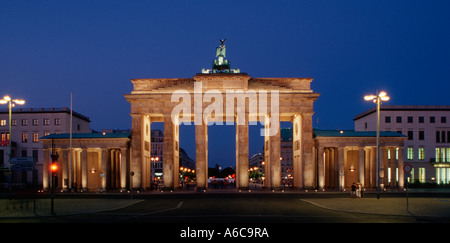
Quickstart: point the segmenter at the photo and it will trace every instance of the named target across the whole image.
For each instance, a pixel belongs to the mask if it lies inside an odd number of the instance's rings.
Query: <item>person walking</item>
[[[351,198],[355,197],[356,193],[356,186],[354,182],[353,183],[351,187]]]
[[[360,190],[360,185],[358,182],[356,185],[356,198],[359,198]]]

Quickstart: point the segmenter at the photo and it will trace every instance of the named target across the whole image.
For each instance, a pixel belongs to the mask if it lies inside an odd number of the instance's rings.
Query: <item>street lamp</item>
[[[381,198],[380,197],[380,175],[379,177],[380,171],[379,172],[380,162],[379,147],[380,127],[380,106],[383,100],[384,101],[388,101],[390,98],[383,90],[376,95],[367,95],[363,98],[367,101],[372,101],[377,104],[377,123],[376,144],[376,150],[377,148],[376,157],[377,162],[376,164],[377,190],[377,199]]]
[[[9,114],[9,142],[8,140],[9,146],[9,159],[10,165],[9,163],[10,169],[10,173],[12,173],[11,169],[11,164],[12,152],[11,154],[12,149],[11,145],[12,135],[11,131],[12,125],[11,127],[12,117],[12,107],[13,107],[16,105],[14,104],[23,105],[25,104],[25,100],[17,99],[11,99],[11,97],[9,96],[4,96],[3,99],[0,100],[0,104],[8,104]],[[10,176],[10,190],[12,190],[12,174]]]
[[[154,163],[158,162],[159,161],[159,157],[151,157],[151,186],[155,181],[155,172]]]
[[[21,105],[25,104],[25,101],[20,99],[12,99],[8,96],[4,96],[3,99],[0,100],[0,104],[8,104],[9,114],[9,157],[11,160],[12,155],[11,152],[11,141],[12,135],[11,133],[12,109],[15,105],[16,104]]]

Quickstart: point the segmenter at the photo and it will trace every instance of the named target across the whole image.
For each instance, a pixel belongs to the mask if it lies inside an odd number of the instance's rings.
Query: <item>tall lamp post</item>
[[[154,182],[155,176],[155,169],[154,167],[155,163],[159,161],[159,157],[151,157],[151,180],[150,184],[151,182],[150,186],[152,186]]]
[[[380,106],[382,101],[387,101],[391,98],[383,91],[379,92],[379,94],[377,90],[377,95],[367,95],[363,98],[367,101],[372,101],[377,104],[377,122],[376,143],[376,151],[377,149],[376,156],[376,161],[377,159],[376,167],[377,187],[377,199],[381,198],[380,197],[380,170],[379,172],[380,166],[380,157],[379,153],[380,151],[379,147],[380,129]]]
[[[16,106],[14,105],[16,104],[21,105],[25,104],[25,100],[19,99],[13,99],[9,96],[4,96],[3,99],[0,100],[0,104],[8,104],[9,114],[9,137],[8,141],[9,145],[9,159],[10,165],[9,163],[10,171],[10,190],[12,190],[12,174],[11,167],[12,149],[12,142],[11,144],[12,137],[11,128],[12,128],[11,124],[12,120],[12,107]]]

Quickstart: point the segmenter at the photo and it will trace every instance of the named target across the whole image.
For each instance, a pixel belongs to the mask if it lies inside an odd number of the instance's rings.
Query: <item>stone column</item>
[[[208,129],[207,124],[204,120],[201,124],[195,124],[195,134],[196,156],[196,178],[197,188],[202,189],[206,189],[208,186],[207,180],[208,178]]]
[[[396,167],[397,169],[396,160],[396,151],[395,147],[391,147],[389,150],[390,156],[390,162],[389,160],[390,166],[389,164],[390,172],[390,186],[391,188],[395,187],[396,179]]]
[[[370,167],[371,170],[370,175],[370,183],[371,187],[377,187],[377,180],[376,175],[377,177],[378,173],[376,170],[377,167],[376,162],[377,164],[376,156],[377,150],[376,152],[376,147],[372,147],[371,150]]]
[[[268,115],[265,118],[265,152],[264,151],[265,157],[265,187],[275,189],[281,189],[281,164],[280,160],[281,154],[281,143],[280,124],[270,124],[270,119]],[[270,134],[270,130],[271,126],[278,127],[275,134]]]
[[[311,189],[315,186],[315,164],[313,158],[313,136],[312,117],[313,113],[302,113],[302,117],[301,143],[302,159],[304,174],[303,172],[304,178],[303,176],[304,182],[304,187]]]
[[[141,188],[143,185],[143,164],[146,158],[150,161],[150,152],[151,143],[150,145],[151,124],[151,120],[148,115],[140,114],[131,114],[132,118],[132,130],[131,153],[130,172],[134,173],[132,180],[132,188]]]
[[[88,174],[88,164],[87,166],[88,154],[87,149],[88,148],[84,147],[81,152],[81,190],[85,191],[87,190],[88,180],[87,176]]]
[[[62,149],[62,156],[61,160],[62,170],[62,177],[59,183],[60,183],[62,189],[66,190],[70,187],[68,187],[69,170],[68,172],[69,154],[69,149]]]
[[[338,171],[339,189],[343,191],[345,183],[344,185],[345,164],[345,151],[344,147],[339,147],[338,150]]]
[[[144,144],[143,140],[144,124],[144,120],[143,122],[144,116],[141,114],[131,114],[132,118],[132,129],[131,133],[132,138],[131,145],[131,155],[130,172],[134,172],[133,181],[133,185],[129,185],[133,188],[141,186],[141,170]]]
[[[179,136],[178,132],[179,127],[178,123],[178,119],[174,117],[175,121],[172,120],[171,114],[164,116],[164,149],[163,173],[164,187],[167,189],[173,189],[178,188],[179,178]]]
[[[248,125],[248,116],[246,113],[245,118],[245,122],[241,125],[236,122],[236,169],[237,167],[236,174],[236,188],[247,190],[249,187],[249,178],[248,174],[249,164],[249,148]]]
[[[110,176],[111,175],[107,173],[108,169],[107,157],[108,157],[106,148],[102,148],[100,153],[101,159],[100,158],[101,164],[101,174],[104,176],[101,176],[101,189],[102,191],[106,191],[107,185],[106,181],[107,182]]]
[[[371,150],[369,147],[365,147],[364,149],[365,153],[364,172],[364,186],[366,187],[370,187],[371,185],[370,179],[371,165]]]
[[[364,147],[359,147],[358,153],[359,157],[359,163],[358,167],[359,167],[358,173],[359,177],[359,182],[360,182],[362,187],[366,186],[365,185],[365,157],[366,159]]]
[[[281,135],[280,128],[279,128],[276,134],[272,136],[269,137],[270,161],[270,167],[271,183],[272,183],[271,187],[274,189],[280,189],[281,187],[281,159],[280,161],[281,153]]]
[[[294,188],[298,189],[303,187],[303,170],[301,144],[302,140],[301,139],[302,137],[301,128],[302,130],[301,119],[302,118],[300,114],[295,114],[293,118],[293,149],[293,157],[292,155],[293,161],[293,180]]]
[[[320,190],[324,189],[325,181],[325,169],[324,148],[321,146],[319,146],[318,149],[318,159],[317,157],[318,165],[318,187]]]
[[[121,148],[120,151],[121,154],[120,159],[120,188],[122,191],[126,190],[127,180],[127,166],[129,162],[129,159],[128,152],[127,148]]]
[[[383,190],[384,190],[385,182],[385,164],[387,161],[387,157],[386,148],[382,147],[379,147],[380,151],[379,160],[380,160],[379,165],[379,175],[380,187],[380,191]]]
[[[404,176],[404,172],[403,168],[404,166],[403,149],[404,148],[400,147],[398,149],[398,172],[399,176],[398,180],[398,188],[402,190],[404,187],[404,183],[405,179]]]
[[[50,167],[49,163],[50,159],[50,149],[43,149],[43,187],[44,190],[48,190],[50,187],[49,188],[50,180],[50,174],[52,173],[49,173]]]
[[[110,149],[109,152],[109,159],[110,171],[110,175],[111,175],[109,179],[111,188],[116,188],[116,176],[115,178],[116,170],[116,156],[115,149]]]

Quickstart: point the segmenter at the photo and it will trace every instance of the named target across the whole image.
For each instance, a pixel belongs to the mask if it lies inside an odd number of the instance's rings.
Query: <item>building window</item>
[[[414,132],[412,131],[408,131],[408,140],[413,140],[413,136]]]
[[[34,159],[35,164],[37,161],[38,163],[38,156],[39,158],[38,154],[38,150],[32,150],[32,156]]]
[[[22,133],[22,141],[23,143],[27,143],[28,141],[28,134],[26,133]]]
[[[424,139],[425,134],[424,136],[424,131],[419,131],[419,140],[424,140],[425,138]]]
[[[39,139],[38,132],[34,132],[33,135],[33,142],[36,143],[40,141],[38,141]]]
[[[423,116],[419,116],[419,123],[424,123],[424,117]]]
[[[422,147],[421,146],[418,150],[418,159],[420,160],[424,160],[425,158],[424,152],[424,148]]]
[[[408,147],[407,150],[407,159],[409,160],[413,160],[414,158],[414,151],[412,147]]]
[[[446,123],[446,117],[441,117],[441,123]]]
[[[0,120],[0,126],[6,126],[6,120],[4,119],[2,120]]]
[[[449,184],[450,182],[450,168],[436,168],[436,180],[437,184]]]
[[[22,126],[27,126],[28,124],[28,120],[26,119],[22,119]]]
[[[408,124],[409,123],[413,123],[413,117],[412,116],[408,116],[407,119]]]
[[[432,116],[430,118],[430,123],[435,123],[435,118],[436,117]]]
[[[11,121],[11,125],[14,126],[18,125],[17,124],[17,120],[16,119],[12,119]]]
[[[425,172],[425,168],[419,168],[419,173],[418,177],[420,178],[418,178],[421,183],[427,182],[426,181]]]
[[[33,126],[38,126],[39,125],[38,120],[39,119],[33,119],[32,122]]]
[[[385,123],[390,123],[391,121],[391,117],[390,116],[386,116],[385,119]]]
[[[436,143],[440,143],[440,132],[438,131],[436,131]]]
[[[438,162],[450,162],[450,148],[435,148],[435,161]]]
[[[414,174],[414,168],[412,168],[410,174],[410,178],[408,178],[409,180],[409,182],[414,182],[414,177],[415,179]]]
[[[54,122],[56,126],[57,125],[61,125],[61,119],[59,118],[55,118]]]
[[[25,149],[21,151],[21,156],[23,157],[27,157],[28,155],[28,153],[26,149]]]
[[[396,123],[402,123],[402,117],[401,116],[397,116],[396,119]]]
[[[44,118],[43,123],[45,125],[50,125],[49,119],[48,118]]]

